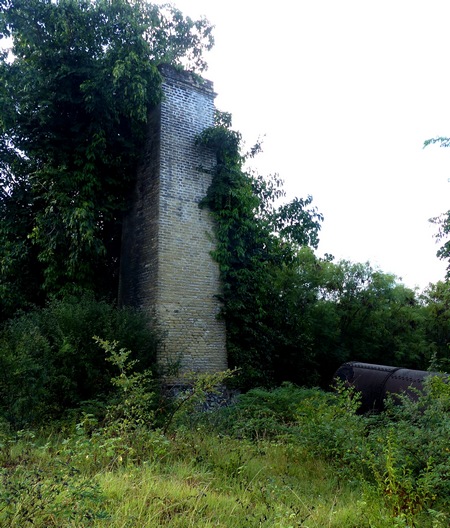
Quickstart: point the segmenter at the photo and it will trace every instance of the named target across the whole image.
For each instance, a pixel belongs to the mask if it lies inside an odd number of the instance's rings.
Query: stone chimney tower
[[[195,136],[214,123],[214,94],[212,82],[201,81],[189,73],[176,70],[169,66],[162,66],[161,71],[163,78],[163,100],[149,117],[149,137],[138,174],[132,207],[124,223],[119,297],[122,304],[142,308],[154,321],[163,338],[157,358],[161,364],[178,364],[181,372],[216,372],[227,368],[224,321],[218,319],[220,304],[216,296],[220,291],[219,268],[209,253],[214,249],[214,225],[208,209],[198,207],[211,182],[211,174],[203,172],[198,167],[212,168],[215,163],[214,153],[195,144]]]

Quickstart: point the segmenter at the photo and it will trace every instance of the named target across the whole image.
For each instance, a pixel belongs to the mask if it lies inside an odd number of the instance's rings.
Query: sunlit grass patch
[[[177,527],[200,526],[238,526],[230,523],[237,508],[234,494],[215,488],[215,480],[211,474],[199,472],[185,464],[180,463],[171,466],[171,472],[155,473],[155,467],[148,467],[144,469],[102,474],[99,481],[108,499],[108,509],[111,513],[110,526],[172,526]]]
[[[330,468],[320,461],[306,460],[302,463],[295,461],[290,465],[288,458],[292,450],[283,445],[271,445],[268,441],[262,445],[242,446],[251,452],[246,463],[229,471],[229,447],[235,442],[230,440],[223,446],[219,438],[209,437],[209,447],[213,447],[218,451],[213,453],[214,463],[200,463],[194,459],[186,461],[172,461],[169,465],[156,463],[140,468],[125,468],[120,471],[102,473],[99,477],[99,482],[107,499],[107,508],[110,514],[109,526],[172,526],[176,527],[205,526],[241,527],[248,526],[276,527],[301,526],[339,526],[335,521],[341,518],[349,519],[349,512],[356,500],[352,490],[339,486]],[[333,510],[330,510],[330,497],[332,497]],[[218,453],[221,447],[221,459]]]

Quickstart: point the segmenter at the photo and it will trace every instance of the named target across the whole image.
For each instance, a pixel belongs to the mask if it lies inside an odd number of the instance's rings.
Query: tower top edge
[[[182,84],[187,85],[192,88],[210,95],[214,98],[217,95],[214,91],[213,82],[204,78],[199,75],[189,71],[179,69],[169,64],[160,64],[158,68],[163,78],[168,81],[173,81]]]

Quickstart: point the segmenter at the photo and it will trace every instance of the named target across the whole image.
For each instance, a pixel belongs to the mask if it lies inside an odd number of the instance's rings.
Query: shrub
[[[445,378],[438,376],[431,376],[425,382],[425,391],[419,394],[416,402],[405,396],[400,396],[401,404],[389,401],[385,412],[372,418],[372,425],[368,431],[365,460],[372,473],[377,489],[394,515],[404,519],[412,526],[422,524],[414,524],[416,518],[424,512],[439,509],[447,511],[450,505],[450,450],[448,446],[448,440],[450,433],[450,386]]]
[[[117,340],[120,345],[133,351],[133,359],[139,360],[139,370],[154,366],[156,354],[156,338],[143,314],[131,309],[119,309],[105,301],[96,301],[88,296],[80,299],[72,298],[52,301],[48,306],[14,318],[4,325],[0,332],[0,412],[16,429],[48,419],[61,417],[65,411],[78,407],[87,400],[104,400],[111,391],[110,380],[115,371],[106,360],[104,352],[92,339],[95,334],[109,340]]]
[[[77,425],[75,435],[65,440],[63,452],[76,467],[84,472],[93,472],[107,468],[112,469],[123,465],[140,463],[164,456],[167,449],[167,441],[159,430],[155,429],[155,408],[157,402],[151,370],[136,371],[137,360],[131,359],[131,352],[123,348],[118,349],[118,341],[107,341],[94,336],[94,340],[104,352],[106,359],[113,367],[116,374],[110,381],[114,390],[106,408],[106,413],[101,425],[93,414],[84,413],[81,420]]]
[[[285,435],[298,434],[298,408],[304,401],[327,397],[325,393],[317,389],[301,388],[289,383],[284,383],[279,387],[271,390],[260,388],[256,388],[238,396],[234,405],[228,408],[222,409],[213,416],[206,417],[220,432],[250,439],[275,438]]]
[[[317,389],[305,389],[286,384],[275,390],[254,389],[239,397],[236,405],[220,411],[215,420],[205,417],[221,434],[253,439],[269,439],[271,445],[279,445],[280,441],[296,446],[306,459],[331,464],[339,481],[361,487],[362,482],[368,501],[381,503],[390,517],[389,526],[419,527],[446,526],[450,510],[450,451],[448,440],[450,433],[450,383],[443,377],[427,377],[424,393],[418,393],[416,402],[402,394],[387,402],[385,411],[377,415],[358,415],[359,396],[353,389],[338,385],[335,392],[327,392]]]

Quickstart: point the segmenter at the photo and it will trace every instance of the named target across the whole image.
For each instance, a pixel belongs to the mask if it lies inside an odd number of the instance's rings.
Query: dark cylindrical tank
[[[417,398],[417,390],[423,390],[423,383],[426,377],[438,374],[425,371],[414,370],[390,366],[378,365],[363,363],[354,361],[343,364],[335,373],[334,378],[339,379],[352,386],[361,394],[361,403],[360,412],[367,412],[373,410],[378,411],[383,410],[384,405],[384,401],[388,394],[395,394],[404,393],[413,399]]]

